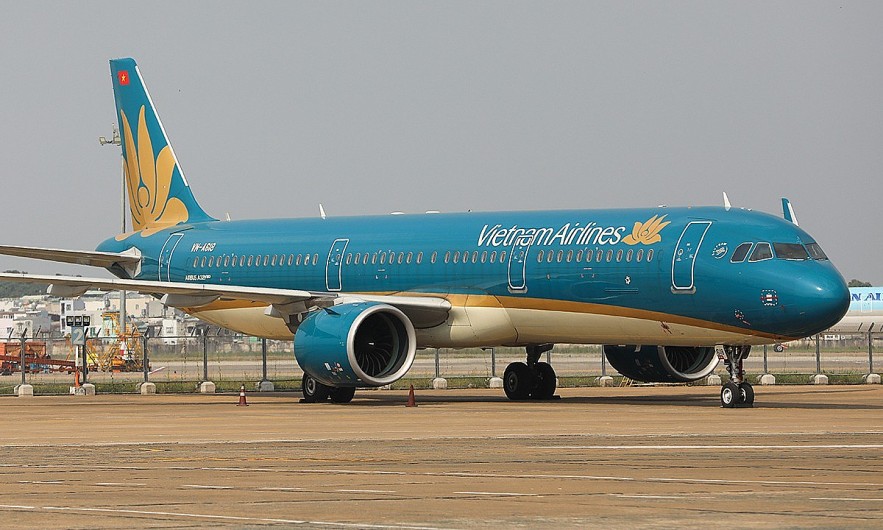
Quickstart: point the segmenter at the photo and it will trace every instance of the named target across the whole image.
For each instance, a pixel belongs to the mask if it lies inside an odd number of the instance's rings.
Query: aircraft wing
[[[355,293],[339,293],[243,286],[125,279],[113,279],[16,273],[0,273],[0,281],[39,283],[48,284],[48,294],[64,297],[78,297],[88,290],[130,290],[158,296],[165,305],[182,308],[196,308],[207,305],[217,300],[241,300],[268,304],[267,314],[288,320],[295,314],[303,313],[313,306],[332,306],[335,302],[372,301],[386,303],[398,308],[411,318],[416,327],[426,327],[441,324],[446,318],[451,306],[449,301],[441,297],[397,295],[362,295]]]
[[[136,266],[140,261],[141,257],[139,253],[135,252],[116,253],[92,251],[82,251],[48,248],[4,245],[0,245],[0,255],[6,255],[60,262],[108,268],[116,264],[123,266]]]

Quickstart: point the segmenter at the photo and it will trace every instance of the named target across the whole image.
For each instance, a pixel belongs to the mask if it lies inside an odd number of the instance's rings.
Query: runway
[[[810,527],[878,527],[883,511],[883,392],[880,386],[758,387],[758,401],[754,409],[720,409],[716,389],[701,387],[586,388],[560,390],[560,401],[510,403],[499,390],[417,392],[418,408],[406,408],[404,391],[361,391],[350,405],[301,405],[296,394],[249,394],[249,407],[238,407],[236,395],[72,396],[0,399],[3,461],[0,465],[0,525],[22,528],[214,527],[393,528],[468,528],[703,527],[724,525],[753,528]]]

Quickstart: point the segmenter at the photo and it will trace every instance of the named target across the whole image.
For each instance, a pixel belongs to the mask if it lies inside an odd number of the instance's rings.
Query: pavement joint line
[[[814,498],[810,498],[810,500],[831,501],[845,501],[868,502],[870,501],[875,502],[883,502],[883,498],[860,498],[838,497],[818,497]]]
[[[490,492],[468,491],[455,491],[454,494],[475,495],[490,496],[513,497],[522,496],[526,496],[539,497],[539,494],[529,493],[502,492]]]
[[[572,449],[589,450],[593,449],[610,450],[645,450],[649,449],[658,450],[688,450],[692,449],[705,450],[720,450],[725,449],[748,450],[761,450],[782,449],[786,450],[799,449],[883,449],[883,444],[841,444],[819,445],[786,444],[778,445],[755,445],[733,444],[724,444],[720,445],[584,445],[562,446],[537,446],[538,449],[558,450],[565,449]]]
[[[179,486],[185,488],[203,489],[224,490],[230,490],[235,489],[231,486],[210,485],[186,484]]]
[[[53,506],[34,507],[32,508],[49,511],[59,511],[93,513],[129,514],[134,515],[154,515],[167,517],[254,522],[262,522],[333,527],[352,528],[387,529],[398,530],[444,530],[440,527],[419,526],[402,524],[374,524],[303,520],[220,515],[146,510],[99,508]]]
[[[153,446],[232,445],[297,443],[315,443],[347,441],[351,438],[341,438],[318,437],[314,438],[263,438],[236,440],[157,440],[88,442],[40,443],[0,443],[0,448],[17,448],[88,447],[92,448],[99,447]],[[544,433],[540,436],[551,438],[608,438],[612,439],[633,438],[704,438],[725,436],[720,433],[699,433],[695,434],[673,433],[664,433],[650,436],[638,434],[602,434],[577,432],[575,433]],[[534,441],[538,434],[516,433],[514,434],[488,435],[449,435],[409,437],[383,437],[364,439],[373,441],[388,440],[415,441],[426,440],[499,440],[524,439]],[[876,435],[883,434],[883,430],[849,431],[811,431],[775,433],[775,436],[801,436]],[[769,432],[740,432],[741,437],[771,437]],[[15,464],[0,464],[10,466]]]

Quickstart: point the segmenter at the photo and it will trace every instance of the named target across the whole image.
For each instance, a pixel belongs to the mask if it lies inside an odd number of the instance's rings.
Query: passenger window
[[[573,256],[573,252],[572,250],[568,250],[566,256],[566,260],[569,264],[572,260]]]
[[[354,257],[354,263],[355,265],[359,265],[361,261],[361,255],[360,253],[356,253]]]
[[[472,256],[472,263],[477,263],[478,261],[478,251],[473,251]]]
[[[481,263],[486,263],[487,257],[487,251],[483,251],[481,255]]]
[[[299,253],[296,257],[295,264],[296,266],[300,266],[301,264],[301,259],[302,257]],[[250,261],[249,259],[249,263],[250,265]]]
[[[621,262],[622,260],[623,255],[623,251],[622,249],[618,249],[616,253],[616,262]]]
[[[493,264],[496,260],[496,251],[492,251],[490,255],[489,261]]]
[[[350,263],[351,265],[352,258],[352,254],[348,253],[346,256],[345,260],[345,264],[349,265]]]
[[[506,259],[506,251],[501,251],[500,254],[500,263],[505,263]]]
[[[586,262],[591,262],[593,257],[593,251],[592,249],[588,249],[587,251],[586,249]]]
[[[277,256],[275,255],[272,256],[271,264],[272,266],[276,266],[277,258]],[[266,263],[265,264],[266,266]]]
[[[213,267],[214,263],[214,256],[210,256],[209,258],[208,265],[209,268]]]
[[[230,256],[225,256],[224,259],[224,267],[229,267],[230,261]]]
[[[606,254],[606,262],[611,262],[613,257],[613,252],[612,250],[608,250]]]
[[[758,243],[755,248],[752,252],[749,258],[749,262],[755,262],[770,259],[773,257],[771,247],[769,243]]]
[[[193,261],[193,268],[197,267],[199,261],[199,257],[195,257]]]
[[[319,257],[317,253],[313,255],[313,258],[312,263],[314,266],[317,265]]]
[[[633,250],[631,249],[629,249],[626,255],[626,262],[631,262],[632,260],[633,254]]]
[[[294,256],[291,254],[289,254],[288,259],[288,266],[291,266],[293,263]]]
[[[253,256],[249,254],[247,262],[247,266],[251,267],[253,263]]]
[[[646,260],[647,262],[651,262],[653,259],[654,253],[654,249],[648,249],[647,254]]]
[[[401,252],[398,254],[398,258],[397,262],[398,264],[402,264],[404,260],[404,254],[405,253]]]
[[[599,249],[596,253],[596,262],[600,263],[601,262],[603,261],[603,251]]]
[[[444,263],[449,263],[450,261],[451,254],[448,250],[445,254],[444,259]]]
[[[456,263],[454,264],[459,263],[459,251],[455,251],[453,257],[453,262]]]
[[[372,255],[371,261],[372,265],[374,265],[378,262],[377,261],[378,256],[376,252]]]
[[[734,251],[731,257],[731,263],[743,262],[749,251],[752,245],[750,242],[746,242],[739,245]]]
[[[545,255],[545,252],[542,250],[540,250],[537,255],[537,262],[540,263],[542,262]]]
[[[433,251],[431,255],[430,260],[432,264],[436,263],[437,259],[437,251]]]
[[[583,250],[579,250],[576,255],[575,261],[578,262],[582,262]]]
[[[386,257],[386,253],[385,252],[380,254],[380,264],[383,265],[385,264]]]
[[[267,266],[269,262],[269,255],[264,255],[263,258],[263,266]]]
[[[240,256],[239,262],[239,266],[244,268],[246,260],[246,256],[242,255],[244,256]]]
[[[642,249],[638,249],[635,259],[636,262],[641,262],[641,261],[643,257],[644,250]]]
[[[559,250],[557,253],[557,262],[560,263],[562,262],[563,254],[563,250]]]

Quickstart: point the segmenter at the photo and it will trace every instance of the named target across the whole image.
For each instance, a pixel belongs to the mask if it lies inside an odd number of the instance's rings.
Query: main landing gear
[[[325,402],[329,399],[334,403],[348,403],[353,399],[355,391],[355,387],[333,387],[324,385],[305,372],[302,379],[302,387],[303,397],[302,402],[309,403]]]
[[[509,364],[504,372],[503,383],[504,391],[509,399],[516,400],[524,400],[528,399],[543,400],[553,399],[556,388],[556,373],[550,364],[539,361],[540,355],[552,349],[553,344],[527,345],[527,363],[517,362]]]
[[[730,376],[730,381],[724,384],[721,389],[721,405],[724,408],[743,407],[752,407],[754,402],[754,391],[752,385],[744,380],[743,360],[749,356],[750,346],[724,346],[724,361]]]

